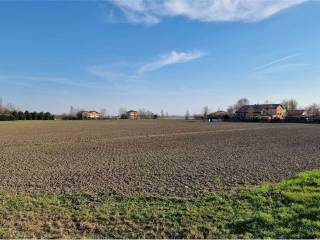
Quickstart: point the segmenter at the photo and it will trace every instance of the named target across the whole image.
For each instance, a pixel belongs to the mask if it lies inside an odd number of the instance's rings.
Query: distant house
[[[304,117],[308,114],[304,111],[306,110],[288,110],[286,114],[287,117],[295,118]]]
[[[236,117],[241,120],[253,120],[257,119],[262,120],[270,120],[277,119],[281,120],[285,118],[286,112],[285,108],[280,104],[258,104],[254,105],[246,105],[240,108],[236,113]]]
[[[83,119],[97,119],[101,118],[101,113],[100,113],[96,111],[82,111],[77,114]]]
[[[140,119],[139,118],[139,113],[137,111],[131,110],[127,112],[127,119],[134,120]]]

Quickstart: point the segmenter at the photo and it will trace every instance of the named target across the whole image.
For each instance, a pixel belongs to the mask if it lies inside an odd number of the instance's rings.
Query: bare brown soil
[[[98,192],[128,194],[145,194],[188,195],[265,182],[274,182],[294,175],[298,172],[320,167],[320,125],[290,124],[226,123],[211,124],[203,122],[190,122],[179,120],[163,120],[125,121],[78,121],[20,122],[0,123],[0,189],[59,192],[66,191]]]

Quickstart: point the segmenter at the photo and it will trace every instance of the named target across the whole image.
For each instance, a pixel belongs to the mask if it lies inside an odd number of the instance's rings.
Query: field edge
[[[170,197],[124,196],[109,194],[103,194],[63,193],[59,194],[43,193],[9,192],[0,191],[0,238],[59,238],[66,237],[77,238],[81,237],[92,238],[266,238],[320,238],[320,169],[315,170],[301,173],[294,177],[275,184],[265,184],[255,187],[227,192],[212,193],[194,197]]]

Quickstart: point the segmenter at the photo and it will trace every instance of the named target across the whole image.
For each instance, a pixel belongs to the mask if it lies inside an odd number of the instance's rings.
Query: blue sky
[[[288,0],[203,0],[199,1],[181,0],[111,0],[104,1],[0,1],[0,94],[6,102],[12,103],[23,109],[60,113],[69,111],[70,105],[87,109],[97,109],[106,108],[109,114],[117,113],[120,107],[131,109],[146,108],[158,113],[163,109],[171,114],[183,114],[188,108],[192,114],[198,112],[207,104],[211,110],[223,109],[232,104],[241,97],[248,97],[251,103],[261,103],[265,101],[278,102],[283,99],[296,98],[302,106],[320,101],[319,93],[320,87],[320,1]]]

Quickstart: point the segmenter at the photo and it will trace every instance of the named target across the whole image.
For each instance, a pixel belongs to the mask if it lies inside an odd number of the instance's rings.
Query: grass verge
[[[90,195],[78,193],[49,194],[45,193],[20,193],[0,192],[0,238],[58,238],[62,237],[75,238],[83,237],[92,238],[267,238],[320,238],[320,169],[299,174],[295,177],[276,184],[268,184],[248,189],[222,193],[215,193],[190,198],[170,197],[154,197],[134,196],[130,197],[102,194]]]

